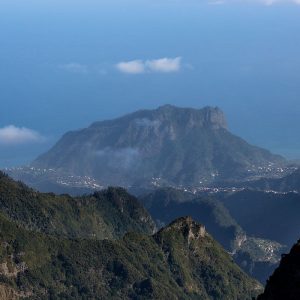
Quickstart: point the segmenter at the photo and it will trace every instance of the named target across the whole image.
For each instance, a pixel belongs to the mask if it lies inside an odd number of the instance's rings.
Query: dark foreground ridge
[[[264,293],[258,297],[258,300],[296,300],[300,299],[300,239],[292,248],[289,254],[283,256],[279,267],[275,271],[267,283]]]

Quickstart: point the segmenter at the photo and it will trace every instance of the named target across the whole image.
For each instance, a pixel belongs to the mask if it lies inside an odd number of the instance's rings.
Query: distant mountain
[[[274,240],[289,247],[290,247],[299,236],[300,220],[300,195],[297,193],[280,193],[246,190],[236,193],[229,193],[219,197],[232,216],[248,234],[267,239]]]
[[[154,235],[150,236],[134,233],[126,234],[122,240],[114,241],[106,240],[102,241],[86,239],[74,240],[57,238],[34,232],[28,231],[8,220],[0,214],[0,242],[1,246],[0,267],[0,295],[13,300],[24,297],[32,299],[176,299],[230,300],[235,299],[250,300],[262,291],[262,286],[244,273],[232,261],[229,255],[210,236],[202,225],[196,223],[189,218],[180,218]]]
[[[264,175],[264,170],[272,169],[285,162],[283,158],[268,151],[251,145],[228,131],[224,114],[219,108],[206,107],[202,109],[182,108],[166,105],[154,110],[142,110],[114,120],[96,122],[87,128],[76,131],[66,133],[50,151],[42,155],[32,163],[32,167],[38,169],[53,170],[59,172],[92,177],[102,185],[136,186],[143,185],[179,185],[194,186],[205,185],[215,181],[227,179],[237,180]]]
[[[0,171],[0,213],[9,219],[28,229],[63,237],[70,238],[93,238],[98,239],[115,238],[119,238],[129,231],[133,231],[148,234],[152,234],[155,230],[155,225],[147,211],[144,209],[136,198],[130,195],[123,188],[111,188],[85,196],[74,198],[67,195],[58,196],[52,193],[41,193],[29,188],[22,183],[13,180]]]
[[[298,241],[292,248],[289,254],[283,256],[279,267],[275,271],[268,281],[263,294],[258,297],[258,300],[296,300],[300,299],[300,261],[300,241]]]
[[[264,238],[259,238],[252,234],[248,235],[246,231],[240,226],[225,207],[223,203],[212,196],[201,196],[188,192],[171,188],[163,188],[151,192],[139,198],[143,204],[148,210],[158,226],[163,226],[172,220],[182,215],[190,215],[195,220],[203,223],[212,235],[227,251],[231,253],[236,263],[251,276],[264,283],[277,266],[279,262],[282,251],[285,251],[285,247],[276,241]]]

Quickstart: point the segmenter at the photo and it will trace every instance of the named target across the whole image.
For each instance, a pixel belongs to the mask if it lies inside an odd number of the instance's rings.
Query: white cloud
[[[67,63],[69,64],[60,65],[59,67],[64,70],[72,73],[76,73],[87,74],[88,72],[88,67],[85,65],[77,63]]]
[[[167,57],[158,59],[151,60],[147,60],[145,63],[146,66],[150,71],[155,72],[162,72],[166,73],[173,72],[177,72],[180,70],[181,66],[181,57],[171,58],[165,58]]]
[[[120,169],[126,170],[131,169],[137,166],[139,163],[141,157],[138,149],[129,147],[117,149],[113,149],[109,147],[106,147],[106,148],[96,151],[95,154],[98,161],[100,161],[102,166],[105,165],[111,168],[119,170]]]
[[[123,62],[118,63],[116,66],[119,71],[123,73],[134,74],[140,74],[145,72],[145,66],[142,60],[133,60],[133,61]]]
[[[120,62],[116,65],[116,67],[120,72],[125,73],[131,74],[152,73],[167,73],[176,72],[180,71],[181,67],[181,62],[182,58],[181,57],[169,58],[165,57],[165,58],[154,59],[148,60],[134,60],[130,61]]]
[[[36,131],[23,127],[17,127],[13,125],[9,125],[0,129],[0,144],[9,145],[14,145],[27,143],[32,142],[39,142],[43,140],[44,138]]]

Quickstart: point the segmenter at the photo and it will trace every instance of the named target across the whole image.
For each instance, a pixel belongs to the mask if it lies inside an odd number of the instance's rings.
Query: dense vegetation
[[[75,198],[65,195],[44,194],[30,189],[20,182],[16,182],[0,172],[0,296],[4,299],[16,299],[24,297],[30,299],[205,299],[248,299],[257,294],[261,286],[253,279],[249,277],[234,263],[229,255],[205,230],[204,226],[197,224],[190,218],[181,218],[151,236],[154,228],[152,220],[136,199],[120,188],[112,188],[86,196]],[[115,239],[129,231],[135,231],[124,235],[122,239]]]
[[[134,233],[127,234],[120,241],[82,239],[78,240],[68,240],[26,230],[0,216],[0,277],[2,293],[13,293],[16,299],[18,295],[26,295],[30,299],[217,299],[249,299],[260,291],[261,286],[242,272],[232,261],[230,257],[208,234],[204,232],[202,227],[188,218],[178,220],[151,237]]]
[[[51,193],[40,193],[27,187],[20,182],[15,182],[7,176],[0,172],[0,212],[8,218],[14,221],[28,229],[55,235],[74,238],[95,238],[99,239],[110,238],[118,238],[123,236],[126,232],[131,231],[142,232],[148,234],[154,233],[155,225],[147,211],[141,206],[136,198],[128,194],[124,189],[118,188],[109,188],[100,192],[95,192],[94,194],[75,198],[65,195],[58,196]]]

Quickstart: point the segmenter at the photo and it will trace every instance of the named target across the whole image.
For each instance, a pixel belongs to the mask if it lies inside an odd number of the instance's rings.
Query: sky
[[[230,130],[253,144],[261,146],[292,159],[300,158],[300,37],[300,0],[111,0],[43,0],[0,0],[0,168],[26,164],[51,147],[65,132],[89,126],[92,122],[116,117],[140,109],[151,109],[167,103],[180,106],[200,108],[207,105],[220,107],[226,114]]]

